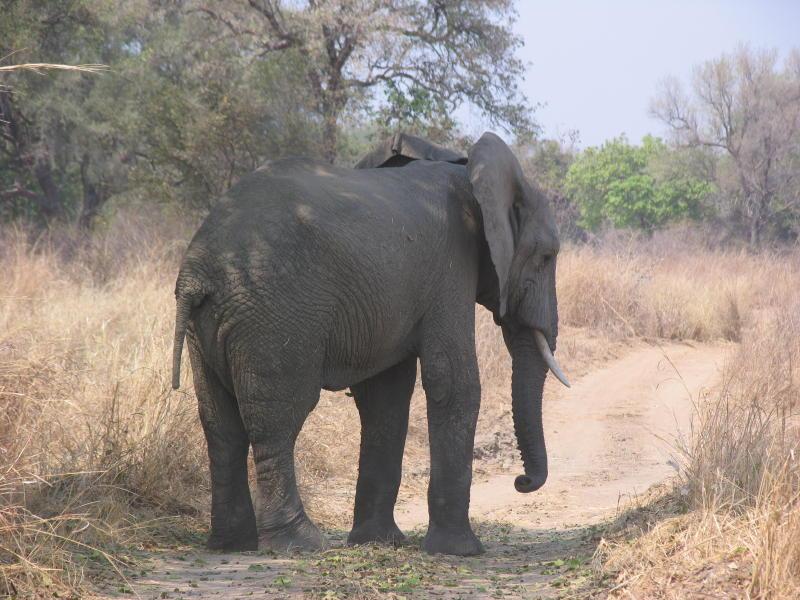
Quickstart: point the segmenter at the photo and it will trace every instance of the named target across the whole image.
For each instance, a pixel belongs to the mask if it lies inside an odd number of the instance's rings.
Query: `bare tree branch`
[[[798,59],[791,55],[782,71],[777,68],[777,54],[773,51],[755,52],[743,46],[733,54],[702,64],[695,72],[693,84],[694,104],[681,92],[678,82],[666,82],[650,111],[669,126],[679,144],[716,149],[724,152],[734,167],[738,188],[729,192],[749,217],[750,241],[755,246],[760,244],[765,226],[774,220],[776,199],[796,178],[795,169],[785,167],[797,151],[797,133],[800,128],[800,72],[795,63]],[[795,191],[795,205],[800,210],[800,199]]]
[[[256,57],[291,48],[300,49],[307,62],[307,77],[325,124],[325,154],[331,160],[335,159],[337,123],[352,101],[378,100],[373,96],[376,89],[394,87],[396,93],[403,94],[423,91],[438,105],[446,104],[451,110],[463,102],[472,102],[494,122],[507,130],[531,131],[534,126],[525,99],[517,86],[525,67],[513,54],[521,42],[508,26],[515,16],[512,0],[413,0],[308,0],[304,3],[275,0],[202,0],[200,7],[205,15],[218,20],[237,35]]]

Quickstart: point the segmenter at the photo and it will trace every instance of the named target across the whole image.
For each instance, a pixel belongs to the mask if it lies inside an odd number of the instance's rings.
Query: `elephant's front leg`
[[[416,377],[416,357],[411,357],[364,382],[352,387],[361,422],[361,443],[359,469],[353,523],[353,528],[348,537],[348,544],[359,544],[372,542],[398,544],[404,541],[405,537],[396,524],[394,518],[394,509],[401,479],[403,451],[407,432],[410,398],[412,394]]]
[[[480,386],[474,343],[462,343],[455,339],[451,343],[437,344],[426,349],[421,356],[422,378],[427,398],[431,462],[430,484],[428,493],[429,527],[423,546],[428,553],[439,553],[466,556],[484,553],[483,546],[472,530],[468,515],[472,469],[474,437],[480,402]]]

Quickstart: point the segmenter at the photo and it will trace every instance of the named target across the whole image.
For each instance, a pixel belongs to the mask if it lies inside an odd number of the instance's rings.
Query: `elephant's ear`
[[[487,132],[469,149],[467,169],[473,193],[479,204],[483,219],[484,232],[499,284],[500,318],[505,315],[507,308],[509,277],[515,249],[515,236],[519,229],[514,203],[523,203],[526,185],[520,164],[508,146],[495,134]]]
[[[444,161],[464,165],[467,161],[467,157],[448,149],[418,137],[402,133],[398,133],[385,140],[358,162],[354,168],[359,169],[366,169],[384,167],[398,167],[403,166],[414,160]]]

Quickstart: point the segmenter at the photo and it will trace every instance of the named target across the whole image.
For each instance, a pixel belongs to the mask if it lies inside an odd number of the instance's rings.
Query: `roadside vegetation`
[[[745,331],[736,354],[725,368],[722,385],[697,407],[692,440],[683,449],[683,459],[677,481],[625,515],[598,549],[595,562],[600,576],[613,577],[617,597],[675,598],[707,595],[759,598],[796,598],[800,592],[800,463],[797,456],[800,451],[800,342],[800,312],[795,293],[789,288],[767,288],[767,292],[778,292]]]

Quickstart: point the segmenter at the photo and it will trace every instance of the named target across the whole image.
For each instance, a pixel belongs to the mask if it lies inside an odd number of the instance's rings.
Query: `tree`
[[[541,139],[517,148],[517,154],[524,172],[530,178],[544,191],[553,204],[554,215],[562,239],[581,240],[585,233],[578,223],[580,216],[579,208],[567,192],[566,185],[567,173],[576,156],[575,146],[577,139],[577,132],[572,132],[563,139]]]
[[[80,72],[49,74],[17,72],[0,91],[0,213],[7,215],[23,214],[43,222],[75,215],[82,226],[87,226],[105,201],[124,184],[126,173],[124,164],[129,156],[117,132],[109,126],[109,116],[122,110],[123,106],[114,95],[106,74],[82,77]],[[27,49],[26,56],[36,56],[36,61],[111,64],[119,53],[119,45],[106,42],[113,38],[111,27],[114,19],[125,20],[109,6],[93,0],[67,0],[57,3],[38,2],[34,0],[14,0],[5,4],[0,22],[0,56],[15,56],[16,50]]]
[[[363,108],[381,87],[412,105],[418,99],[451,113],[465,101],[474,104],[496,125],[519,134],[529,134],[534,128],[525,99],[517,87],[524,66],[513,54],[522,41],[510,30],[515,14],[512,0],[307,0],[303,2],[282,2],[278,0],[191,0],[189,10],[199,12],[222,24],[255,60],[273,53],[294,50],[306,58],[305,75],[322,121],[324,155],[331,163],[336,159],[339,123],[345,111]]]
[[[766,227],[778,224],[790,211],[796,213],[800,202],[799,194],[790,192],[797,182],[798,172],[791,164],[797,157],[800,140],[800,51],[795,50],[779,70],[776,51],[755,51],[743,46],[735,52],[704,63],[695,69],[690,96],[676,79],[667,79],[652,106],[652,113],[669,126],[679,145],[709,148],[727,159],[732,177],[719,179],[718,183],[728,194],[734,212],[747,221],[750,244],[755,248],[761,244]]]
[[[310,114],[314,109],[305,96],[305,82],[300,74],[305,60],[293,51],[268,56],[254,64],[242,55],[236,41],[217,36],[218,24],[193,14],[165,11],[152,14],[140,21],[137,35],[130,40],[139,50],[116,65],[125,83],[123,95],[135,108],[116,122],[138,160],[131,166],[131,187],[138,198],[172,201],[195,207],[207,207],[236,182],[240,176],[252,171],[269,159],[287,155],[320,156],[320,131]]]
[[[294,50],[270,56],[253,65],[234,40],[218,36],[218,24],[176,8],[171,2],[165,9],[146,3],[109,2],[105,0],[67,0],[57,3],[19,0],[6,4],[0,24],[0,57],[26,47],[24,56],[56,62],[102,62],[110,66],[108,72],[84,78],[74,72],[52,75],[22,72],[2,76],[11,85],[0,89],[0,218],[27,217],[44,224],[55,219],[72,219],[87,229],[109,199],[175,200],[195,206],[206,206],[240,177],[270,158],[287,153],[319,155],[320,133],[312,114],[314,107],[305,100],[304,58]]]
[[[427,90],[420,88],[414,88],[406,92],[393,80],[385,85],[385,102],[376,113],[377,137],[383,139],[398,131],[402,131],[425,138],[443,145],[450,144],[454,141],[456,123],[442,100]]]
[[[669,148],[658,138],[646,135],[641,146],[630,145],[624,136],[606,142],[599,148],[587,148],[570,166],[566,180],[566,189],[580,208],[581,214],[580,224],[594,231],[606,222],[616,227],[637,228],[649,232],[670,222],[683,218],[696,218],[700,215],[702,201],[713,189],[708,182],[679,170],[666,168],[671,157]]]

